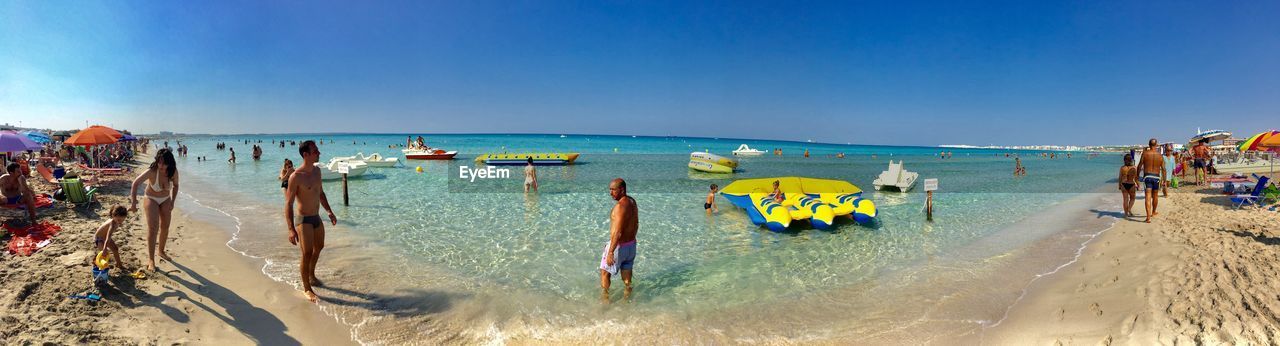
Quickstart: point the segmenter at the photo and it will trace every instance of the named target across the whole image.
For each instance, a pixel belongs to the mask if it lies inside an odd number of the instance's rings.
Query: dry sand
[[[352,344],[348,327],[325,315],[291,286],[273,281],[261,273],[262,262],[242,256],[224,245],[231,235],[217,227],[193,221],[180,209],[174,211],[168,250],[174,261],[157,263],[160,273],[152,273],[148,279],[136,280],[126,275],[145,263],[145,224],[138,215],[131,215],[127,226],[113,237],[120,246],[125,268],[112,268],[110,284],[102,286],[103,300],[99,302],[68,299],[69,295],[81,293],[92,288],[89,263],[93,254],[93,232],[104,220],[105,209],[114,204],[126,205],[130,176],[102,179],[97,204],[76,211],[61,203],[40,211],[40,218],[59,224],[63,229],[48,246],[28,257],[0,253],[0,340],[7,344],[53,343],[158,344],[318,344],[331,345]],[[25,218],[25,214],[6,209],[0,216],[6,221]],[[29,183],[39,191],[50,191],[54,186],[32,179]]]
[[[1150,344],[1274,344],[1280,341],[1280,213],[1255,209],[1236,210],[1227,196],[1208,188],[1184,187],[1161,199],[1158,214],[1150,224],[1142,223],[1143,199],[1138,200],[1133,211],[1141,216],[1124,220],[1088,245],[1079,261],[1036,284],[1027,296],[1013,307],[1004,322],[985,331],[981,341],[986,344],[1042,345]]]

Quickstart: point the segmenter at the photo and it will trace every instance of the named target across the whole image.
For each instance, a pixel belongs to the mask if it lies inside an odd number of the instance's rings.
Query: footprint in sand
[[[1121,334],[1126,335],[1131,334],[1138,318],[1138,315],[1134,314],[1135,315],[1131,315],[1124,320],[1121,327]]]
[[[1097,316],[1101,316],[1103,312],[1098,303],[1095,302],[1090,305],[1090,311],[1094,312]]]
[[[1058,321],[1063,321],[1065,316],[1065,308],[1060,308],[1056,313],[1056,314]]]

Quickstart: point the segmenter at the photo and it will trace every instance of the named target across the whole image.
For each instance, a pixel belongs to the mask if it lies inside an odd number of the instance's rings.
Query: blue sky
[[[142,132],[249,133],[268,132],[588,133],[738,137],[871,144],[1112,144],[1141,142],[1151,136],[1183,141],[1199,127],[1254,133],[1280,124],[1280,2],[1097,1],[915,2],[583,1],[479,1],[335,2],[251,1],[168,2],[14,1],[0,3],[0,122],[54,128],[77,128],[89,121]]]

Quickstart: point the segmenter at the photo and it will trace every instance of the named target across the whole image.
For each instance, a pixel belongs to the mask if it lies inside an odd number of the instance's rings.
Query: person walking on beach
[[[1163,156],[1164,164],[1164,170],[1166,179],[1162,180],[1162,197],[1167,198],[1169,189],[1172,186],[1175,179],[1174,174],[1176,167],[1177,160],[1171,144],[1167,144],[1162,147],[1164,158]]]
[[[1193,160],[1193,166],[1195,170],[1196,185],[1202,185],[1207,178],[1207,171],[1211,157],[1209,148],[1206,144],[1209,140],[1202,139],[1192,148]]]
[[[531,189],[536,192],[538,190],[538,186],[536,170],[534,166],[532,157],[527,157],[527,164],[524,170],[524,174],[525,178],[524,183],[524,192],[527,194]]]
[[[0,177],[0,197],[3,197],[4,205],[24,205],[30,221],[33,226],[36,223],[35,200],[35,195],[32,189],[27,185],[25,180],[21,171],[21,166],[16,162],[9,162],[6,166],[5,174]]]
[[[636,254],[636,237],[638,230],[638,207],[634,199],[627,195],[625,180],[616,177],[609,185],[610,196],[617,202],[610,213],[610,240],[603,252],[600,267],[602,293],[601,300],[608,304],[611,275],[620,274],[624,284],[624,299],[630,299],[632,291],[632,270]]]
[[[1142,173],[1142,181],[1146,188],[1144,202],[1147,215],[1144,222],[1150,223],[1151,218],[1158,215],[1157,209],[1158,205],[1159,192],[1162,180],[1166,179],[1166,175],[1164,169],[1163,158],[1157,150],[1158,141],[1152,137],[1147,148],[1143,150],[1141,160],[1137,170]]]
[[[324,224],[318,213],[319,207],[323,206],[328,213],[328,219],[333,226],[337,221],[324,193],[320,174],[315,166],[320,156],[320,152],[314,141],[309,140],[303,142],[298,148],[303,160],[303,165],[292,173],[287,185],[284,215],[288,229],[288,239],[291,244],[298,245],[301,251],[300,276],[306,298],[313,303],[318,302],[318,297],[311,287],[322,285],[315,275],[315,267],[324,244]],[[294,207],[297,202],[297,213],[301,215],[296,221],[294,217]]]
[[[140,185],[145,183],[144,194],[147,200],[144,204],[144,213],[147,225],[148,271],[156,270],[155,259],[157,251],[162,259],[172,261],[165,251],[165,247],[170,225],[172,212],[179,188],[179,177],[174,157],[172,151],[168,148],[157,151],[154,159],[149,168],[137,177],[132,183],[130,190],[131,207],[130,211],[137,212],[137,191]]]
[[[1134,216],[1131,209],[1136,200],[1137,167],[1134,166],[1134,159],[1132,155],[1126,154],[1123,159],[1125,164],[1120,168],[1118,182],[1118,186],[1122,194],[1123,208],[1125,217],[1129,217]]]

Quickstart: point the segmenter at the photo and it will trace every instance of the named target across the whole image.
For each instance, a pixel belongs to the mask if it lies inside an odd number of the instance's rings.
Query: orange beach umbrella
[[[64,144],[79,146],[92,146],[106,144],[116,143],[118,139],[117,135],[121,137],[124,135],[110,128],[101,126],[91,126],[76,133],[66,140]]]

